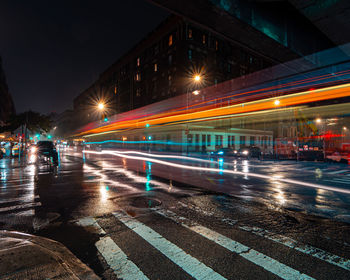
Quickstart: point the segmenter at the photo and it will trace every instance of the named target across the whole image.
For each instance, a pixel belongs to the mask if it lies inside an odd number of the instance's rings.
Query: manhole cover
[[[157,199],[148,197],[138,197],[132,200],[134,201],[131,202],[131,206],[139,208],[153,208],[158,206],[161,205],[161,201]]]

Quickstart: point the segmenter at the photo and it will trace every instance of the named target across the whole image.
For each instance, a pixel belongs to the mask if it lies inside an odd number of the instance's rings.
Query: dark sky
[[[17,113],[30,109],[44,113],[59,112],[72,107],[73,99],[96,80],[97,76],[167,17],[168,13],[144,0],[38,0],[0,0],[0,52],[9,88],[14,100]]]

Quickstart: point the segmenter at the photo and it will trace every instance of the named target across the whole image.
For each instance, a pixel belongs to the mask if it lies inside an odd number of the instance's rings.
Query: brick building
[[[96,82],[74,99],[74,109],[79,117],[81,124],[98,119],[96,105],[101,99],[108,105],[105,114],[110,115],[131,110],[137,108],[200,88],[205,87],[260,70],[274,64],[256,53],[192,23],[179,16],[171,15],[133,48],[102,73]],[[200,74],[202,78],[200,83],[195,83],[192,78],[196,74]]]

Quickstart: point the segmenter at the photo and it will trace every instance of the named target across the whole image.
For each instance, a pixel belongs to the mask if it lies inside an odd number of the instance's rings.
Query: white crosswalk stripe
[[[280,277],[283,279],[293,280],[296,279],[315,279],[304,274],[265,255],[249,247],[231,239],[208,228],[202,226],[192,221],[190,221],[186,218],[178,216],[173,212],[168,210],[156,210],[156,212],[164,216],[173,220],[179,224],[197,233],[221,246],[227,249],[232,252],[237,254],[251,262]]]
[[[154,213],[158,214],[166,218],[174,221],[180,226],[184,227],[197,234],[211,241],[233,253],[245,259],[251,263],[266,270],[266,271],[274,274],[282,279],[290,280],[295,279],[315,279],[304,272],[300,271],[269,256],[213,230],[203,226],[192,220],[181,216],[172,211],[163,209],[153,208]],[[123,212],[119,211],[112,214],[114,217],[128,228],[135,233],[195,279],[227,279],[215,271],[215,267],[211,268],[186,252],[186,251],[170,241],[150,227],[145,224]],[[99,220],[91,217],[85,217],[76,222],[83,227],[93,227],[101,236],[99,240],[95,244],[97,249],[120,280],[121,279],[149,279],[142,271],[122,250],[103,228],[99,225]],[[306,245],[286,236],[281,235],[256,227],[240,226],[235,229],[249,232],[267,240],[278,243],[298,252],[309,256],[318,259],[319,262],[326,262],[330,265],[336,266],[340,269],[350,271],[350,260],[346,259],[310,245]],[[222,223],[227,223],[231,226],[237,223],[229,223],[224,219],[220,219]]]
[[[97,241],[95,245],[98,250],[111,268],[118,277],[118,278],[127,280],[142,279],[146,280],[148,279],[139,269],[126,255],[119,247],[110,237],[106,236],[101,238]],[[77,224],[84,227],[93,227],[98,233],[103,234],[107,234],[101,227],[95,219],[91,217],[86,217],[77,221]]]
[[[114,216],[132,230],[144,239],[150,244],[173,262],[179,266],[190,275],[196,279],[205,279],[222,280],[227,279],[215,271],[187,253],[180,248],[163,237],[152,229],[140,222],[133,218],[131,218],[125,214],[118,212],[113,214]]]
[[[41,203],[39,202],[34,202],[32,203],[28,203],[17,205],[6,207],[0,208],[0,213],[2,212],[6,212],[16,210],[22,209],[31,208],[39,206],[41,206]]]
[[[250,232],[273,241],[284,245],[293,249],[301,252],[329,263],[340,267],[347,270],[350,270],[350,260],[348,260],[315,247],[308,245],[303,244],[291,238],[282,235],[276,234],[266,230],[259,228],[255,227],[241,226],[240,229]]]

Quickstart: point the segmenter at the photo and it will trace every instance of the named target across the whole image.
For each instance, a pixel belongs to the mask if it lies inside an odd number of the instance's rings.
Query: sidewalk
[[[64,246],[60,243],[49,239],[13,231],[0,231],[0,279],[4,280],[23,279],[83,279],[90,280],[101,279],[95,273],[77,258]]]

